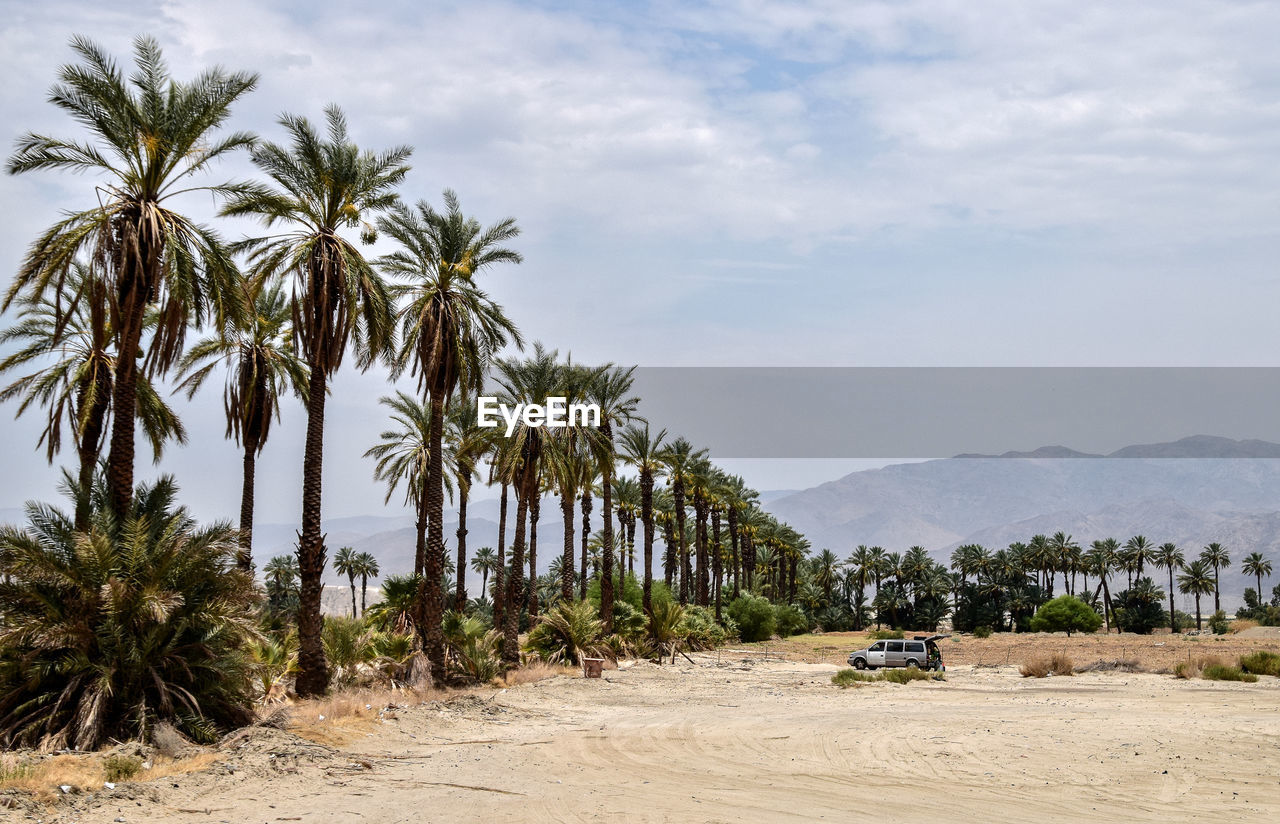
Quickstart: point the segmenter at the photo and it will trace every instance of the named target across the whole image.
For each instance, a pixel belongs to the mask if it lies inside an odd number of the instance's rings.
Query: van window
[[[881,641],[874,644],[867,649],[870,651],[883,651],[885,646],[885,642]]]
[[[903,652],[903,642],[899,641],[892,641],[888,643],[887,651],[892,652]]]
[[[921,642],[908,642],[906,645],[906,651],[911,652],[920,653],[924,652],[924,644]]]

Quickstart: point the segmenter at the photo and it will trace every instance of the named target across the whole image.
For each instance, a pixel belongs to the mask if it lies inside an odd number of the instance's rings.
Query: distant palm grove
[[[1173,590],[1194,596],[1199,627],[1202,597],[1219,613],[1218,575],[1233,562],[1227,549],[1212,543],[1191,561],[1173,544],[1104,539],[1082,549],[1069,535],[1037,536],[997,551],[965,545],[943,567],[918,546],[900,553],[859,546],[844,560],[771,517],[742,479],[717,468],[705,450],[643,418],[632,367],[582,365],[522,335],[513,317],[483,287],[488,272],[521,263],[516,220],[478,221],[449,189],[438,203],[404,196],[411,147],[358,148],[341,109],[330,105],[319,123],[296,113],[279,116],[281,143],[227,128],[233,106],[256,89],[257,75],[214,68],[187,82],[171,77],[156,41],[142,37],[129,71],[87,39],[72,40],[77,61],[62,68],[48,100],[79,125],[75,137],[24,135],[7,163],[8,173],[85,172],[81,210],[61,214],[30,246],[3,300],[14,319],[0,340],[16,348],[0,365],[13,378],[0,397],[45,415],[40,445],[50,461],[73,454],[63,473],[67,510],[31,502],[25,526],[0,528],[0,744],[90,748],[170,722],[198,741],[252,719],[254,705],[290,691],[304,698],[369,679],[446,684],[489,680],[529,658],[576,663],[582,656],[671,655],[677,650],[807,631],[890,627],[1025,630],[1039,606],[1065,592],[1094,607],[1108,628],[1147,633],[1160,624],[1180,627]],[[349,369],[388,368],[387,428],[366,450],[374,479],[417,516],[413,573],[384,576],[375,555],[328,545],[321,523],[326,406],[343,363]],[[165,398],[175,392],[204,399],[219,382],[229,438],[244,457],[239,522],[199,526],[182,506],[174,479],[135,484],[136,432],[159,462],[166,445],[192,437]],[[297,551],[253,569],[255,465],[286,402],[306,408]],[[475,400],[484,391],[512,405],[561,396],[600,407],[600,425],[551,429],[519,424],[513,433],[477,426]],[[213,196],[223,216],[257,221],[261,234],[233,241],[180,212],[181,195]],[[493,488],[501,503],[498,534],[478,536],[467,529],[467,506],[477,483]],[[1258,584],[1246,606],[1260,620],[1276,622],[1280,599],[1260,600],[1271,562],[1255,552],[1239,562]],[[321,615],[322,576],[329,566],[350,586],[351,617]],[[210,182],[219,159],[246,152],[258,173],[252,180]],[[544,499],[557,502],[563,534],[537,534]],[[395,250],[374,258],[362,250],[382,236]],[[458,528],[445,535],[445,500],[457,505]],[[479,575],[482,591],[467,592],[466,571]]]

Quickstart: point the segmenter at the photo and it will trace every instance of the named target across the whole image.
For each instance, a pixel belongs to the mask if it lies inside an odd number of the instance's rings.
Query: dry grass
[[[1186,679],[1200,678],[1206,668],[1225,666],[1223,660],[1215,655],[1200,655],[1190,657],[1186,660],[1178,663],[1174,668],[1174,674],[1177,678]]]
[[[550,664],[540,661],[534,661],[523,667],[509,671],[501,678],[495,682],[500,685],[510,687],[536,682],[563,675],[572,677],[581,675],[581,671],[576,667],[572,667]],[[606,669],[616,669],[616,663],[611,668],[606,661]]]
[[[1260,625],[1256,620],[1248,619],[1235,619],[1230,622],[1229,629],[1229,634],[1234,634],[1255,627]]]
[[[367,732],[379,719],[381,712],[387,708],[412,706],[435,700],[446,700],[451,694],[445,690],[423,689],[358,688],[335,693],[323,698],[296,701],[289,708],[289,731],[307,740],[330,746],[340,746]]]
[[[148,768],[143,764],[131,777],[122,776],[118,767],[113,767],[112,758],[120,758],[109,754],[65,754],[48,757],[29,756],[13,753],[0,753],[0,790],[15,789],[29,794],[38,801],[51,802],[63,795],[61,787],[67,786],[74,792],[87,792],[101,790],[105,783],[143,782],[205,770],[219,759],[218,753],[204,752],[188,757],[173,759],[156,756]]]
[[[1055,653],[1047,658],[1040,658],[1025,662],[1020,666],[1019,671],[1023,677],[1030,677],[1043,678],[1051,674],[1057,676],[1065,676],[1074,675],[1075,671],[1073,661],[1063,653]]]

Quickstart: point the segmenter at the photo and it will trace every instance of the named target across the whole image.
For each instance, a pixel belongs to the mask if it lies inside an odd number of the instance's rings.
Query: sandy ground
[[[1094,673],[1038,680],[1020,678],[1012,668],[951,667],[947,683],[878,684],[843,690],[829,684],[834,664],[749,661],[722,652],[661,668],[644,661],[595,681],[562,676],[505,690],[494,689],[389,714],[381,720],[346,729],[347,741],[328,748],[270,728],[247,731],[225,749],[226,759],[209,771],[158,782],[128,785],[29,819],[96,822],[399,822],[688,821],[692,822],[902,820],[913,814],[958,821],[1273,821],[1280,809],[1280,680],[1268,677],[1253,685],[1181,680],[1154,674]]]

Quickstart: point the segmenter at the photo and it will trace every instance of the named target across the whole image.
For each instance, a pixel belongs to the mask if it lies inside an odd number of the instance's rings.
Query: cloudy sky
[[[523,227],[524,265],[492,273],[488,284],[528,334],[581,360],[673,365],[1275,365],[1280,225],[1280,5],[1258,2],[842,2],[464,3],[295,3],[131,3],[118,12],[101,3],[6,3],[0,26],[0,129],[9,143],[26,129],[71,136],[75,127],[44,100],[72,33],[88,34],[125,59],[133,36],[146,31],[160,39],[179,77],[214,63],[261,72],[260,88],[235,109],[233,125],[279,139],[275,117],[284,110],[316,117],[330,100],[346,108],[358,142],[375,148],[407,142],[416,149],[404,195],[434,199],[448,185],[482,221],[513,214]],[[330,406],[329,515],[377,511],[382,502],[360,454],[378,431],[383,375],[342,375]],[[40,172],[0,182],[0,266],[11,272],[32,236],[64,210],[92,203],[92,180]],[[167,462],[207,516],[237,512],[236,452],[221,440],[221,405],[211,396],[185,412],[202,439]],[[54,476],[33,453],[37,424],[5,422],[0,507],[51,494]],[[264,486],[289,492],[260,498],[264,520],[294,519],[302,418],[290,409],[263,461]],[[810,482],[833,469],[755,462],[747,479],[764,488]],[[220,177],[252,173],[243,157],[220,168]],[[237,238],[254,227],[219,222],[223,234]],[[197,199],[186,208],[212,218],[213,205]]]

